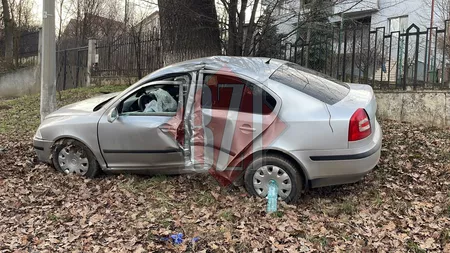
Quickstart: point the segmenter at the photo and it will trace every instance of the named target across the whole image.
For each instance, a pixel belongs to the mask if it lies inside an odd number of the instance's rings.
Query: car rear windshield
[[[335,80],[330,77],[292,63],[286,63],[280,67],[271,75],[270,79],[274,80],[281,83],[289,86],[319,100],[331,105],[336,103],[343,99],[349,92],[349,86],[342,82]]]

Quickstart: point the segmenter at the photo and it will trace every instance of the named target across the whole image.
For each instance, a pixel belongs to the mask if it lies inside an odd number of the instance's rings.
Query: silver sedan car
[[[366,85],[342,83],[293,63],[274,59],[217,56],[186,61],[157,70],[120,93],[107,94],[63,107],[46,117],[37,130],[33,142],[39,160],[52,163],[57,170],[67,174],[78,174],[94,178],[100,171],[126,173],[173,174],[209,172],[223,184],[243,183],[250,194],[262,197],[267,196],[270,181],[276,183],[279,197],[288,202],[296,202],[306,187],[318,187],[356,182],[361,179],[376,166],[380,157],[382,131],[376,119],[376,101],[372,88]]]

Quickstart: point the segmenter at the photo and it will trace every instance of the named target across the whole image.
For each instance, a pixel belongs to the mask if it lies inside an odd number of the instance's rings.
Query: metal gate
[[[56,57],[57,59],[56,64],[57,74],[56,83],[58,91],[80,87],[86,86],[87,76],[87,72],[88,46],[82,46],[84,47],[73,48],[60,50],[56,52]]]

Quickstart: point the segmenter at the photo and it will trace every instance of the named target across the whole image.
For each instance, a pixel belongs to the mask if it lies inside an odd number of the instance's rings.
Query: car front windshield
[[[349,92],[349,86],[342,82],[336,80],[330,77],[303,67],[293,63],[286,63],[281,66],[271,75],[270,79],[271,79],[291,87],[317,99],[323,102],[331,105],[336,103],[343,99]]]

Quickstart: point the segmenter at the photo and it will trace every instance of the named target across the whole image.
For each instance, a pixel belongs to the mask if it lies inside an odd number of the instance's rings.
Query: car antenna
[[[272,58],[268,58],[270,59],[265,62],[267,64],[269,64]]]

